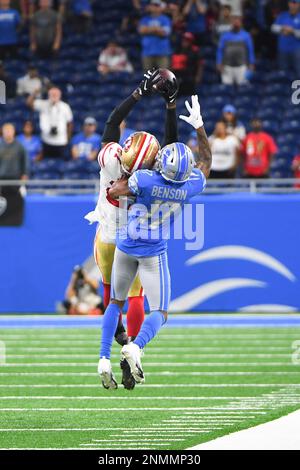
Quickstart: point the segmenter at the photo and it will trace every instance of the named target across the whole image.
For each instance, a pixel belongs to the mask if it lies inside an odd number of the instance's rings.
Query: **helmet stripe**
[[[134,160],[129,169],[129,171],[130,173],[133,169],[140,154],[142,148],[147,137],[147,134],[145,134],[142,139],[142,140],[138,149]]]
[[[148,151],[153,139],[153,136],[149,134],[147,134],[143,145],[141,149],[136,162],[132,170],[133,171],[134,171],[140,168],[143,163],[144,160],[147,155]]]

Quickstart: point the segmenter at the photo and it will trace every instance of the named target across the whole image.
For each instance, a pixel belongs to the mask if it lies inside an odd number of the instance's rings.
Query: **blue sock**
[[[103,317],[102,332],[101,344],[100,353],[100,358],[103,357],[110,359],[111,350],[112,344],[118,323],[119,316],[121,312],[120,307],[116,304],[110,303],[107,308]]]
[[[142,325],[141,329],[133,343],[138,345],[141,349],[155,337],[162,326],[165,322],[164,314],[160,311],[154,311],[146,318]]]

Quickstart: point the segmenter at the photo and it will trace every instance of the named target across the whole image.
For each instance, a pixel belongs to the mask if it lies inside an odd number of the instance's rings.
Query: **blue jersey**
[[[101,142],[101,137],[99,134],[95,133],[89,136],[87,136],[82,132],[73,137],[71,141],[71,145],[74,146],[78,146],[78,154],[79,158],[88,158],[91,152],[96,150],[100,150]]]
[[[153,17],[149,15],[142,18],[139,24],[141,26],[159,27],[163,28],[165,32],[165,36],[160,36],[152,34],[147,34],[142,36],[142,56],[153,56],[170,55],[171,51],[170,36],[172,28],[172,23],[170,18],[165,15],[161,15]]]
[[[22,134],[17,137],[17,139],[23,146],[26,150],[30,160],[34,160],[40,153],[42,150],[42,144],[41,140],[38,136],[34,135],[28,138],[23,134]]]
[[[18,41],[17,28],[21,21],[21,17],[17,10],[11,9],[4,9],[0,11],[0,45],[15,45]]]
[[[278,40],[278,47],[279,51],[284,52],[292,52],[300,48],[300,13],[296,14],[297,15],[292,15],[288,12],[282,12],[277,18],[274,24],[276,28],[276,26],[291,26],[294,30],[294,34],[287,34],[289,35],[280,34]]]
[[[184,183],[178,184],[166,181],[159,172],[151,170],[138,170],[128,179],[128,185],[132,193],[136,195],[136,203],[131,206],[128,212],[128,219],[127,224],[120,229],[117,235],[117,245],[119,249],[133,256],[140,257],[154,256],[164,253],[167,248],[167,240],[170,235],[170,229],[176,217],[181,211],[184,204],[188,203],[191,198],[204,190],[206,183],[205,177],[200,170],[194,169],[188,181]]]

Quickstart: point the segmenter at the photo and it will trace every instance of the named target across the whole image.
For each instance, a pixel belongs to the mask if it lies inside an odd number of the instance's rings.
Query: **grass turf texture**
[[[100,385],[96,370],[98,358],[99,332],[97,328],[79,329],[64,328],[50,329],[3,329],[0,333],[0,339],[6,343],[7,364],[0,366],[0,448],[154,449],[183,449],[223,435],[274,419],[300,408],[300,366],[292,363],[292,342],[300,339],[300,329],[294,328],[164,328],[160,334],[146,349],[143,363],[147,384],[136,387],[134,391],[125,391],[121,385],[117,391],[106,391]],[[112,358],[114,371],[120,384],[119,347],[115,343]]]

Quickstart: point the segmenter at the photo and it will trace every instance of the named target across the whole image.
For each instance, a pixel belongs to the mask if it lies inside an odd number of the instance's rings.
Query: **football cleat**
[[[98,366],[98,373],[102,382],[103,387],[106,389],[117,389],[118,387],[117,383],[112,372],[111,364],[110,360],[105,358],[101,358],[99,361]]]
[[[131,373],[136,383],[143,383],[145,380],[141,362],[142,351],[135,343],[131,343],[122,347],[121,351],[122,355],[122,359],[126,359],[130,368]]]
[[[126,359],[125,358],[121,358],[120,365],[120,367],[122,371],[122,382],[121,382],[125,389],[130,390],[134,389],[136,383],[134,378],[131,372],[130,367]]]

